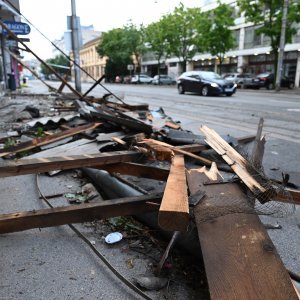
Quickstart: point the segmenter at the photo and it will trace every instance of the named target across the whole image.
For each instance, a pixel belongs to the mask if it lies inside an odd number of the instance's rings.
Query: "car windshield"
[[[207,79],[222,79],[222,77],[216,73],[214,72],[202,72],[201,71],[200,76]]]

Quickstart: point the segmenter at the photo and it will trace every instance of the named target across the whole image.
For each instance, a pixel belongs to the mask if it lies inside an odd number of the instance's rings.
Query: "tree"
[[[158,62],[158,66],[157,73],[159,76],[160,72],[160,66],[162,62],[162,60],[166,58],[167,57],[166,40],[166,28],[165,19],[161,19],[160,21],[152,23],[145,28],[144,31],[144,40],[146,45],[146,49],[150,52],[154,54],[155,58]]]
[[[197,52],[201,52],[200,48],[199,39],[197,39],[197,32],[195,28],[200,17],[201,13],[199,8],[185,8],[182,3],[177,7],[175,8],[173,13],[166,15],[162,17],[162,21],[164,25],[165,34],[166,50],[167,55],[173,55],[178,58],[182,68],[182,72],[186,72],[186,66],[187,62],[191,60]]]
[[[221,4],[218,0],[218,7],[206,13],[206,23],[205,30],[202,34],[202,36],[206,41],[206,46],[208,51],[213,55],[218,57],[219,61],[219,72],[222,73],[222,64],[224,60],[226,52],[231,49],[235,46],[235,40],[233,36],[232,31],[228,28],[234,25],[234,20],[232,16],[232,11],[229,5]]]
[[[101,57],[108,56],[107,64],[105,70],[106,78],[111,81],[117,75],[123,76],[128,74],[127,65],[129,64],[133,64],[133,56],[136,63],[138,73],[140,70],[140,56],[143,51],[143,47],[142,32],[133,25],[129,24],[121,28],[113,29],[103,34],[100,42],[96,49],[98,53]]]
[[[45,62],[51,66],[58,74],[62,76],[69,73],[70,67],[70,62],[69,58],[61,54],[49,59],[45,60]],[[42,73],[47,76],[53,73],[43,64],[41,64],[41,73]]]
[[[258,0],[254,1],[244,0],[238,0],[238,5],[243,13],[244,12],[247,21],[252,22],[259,27],[256,32],[258,34],[263,34],[270,38],[271,51],[274,57],[274,72],[276,75],[277,71],[278,51],[280,44],[282,18],[283,6],[284,0]],[[291,0],[289,5],[286,26],[285,39],[285,43],[290,43],[292,40],[292,36],[297,33],[294,24],[300,22],[300,2],[297,0]]]

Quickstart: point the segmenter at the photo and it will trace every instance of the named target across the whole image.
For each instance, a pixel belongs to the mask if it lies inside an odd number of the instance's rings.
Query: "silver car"
[[[152,83],[155,85],[171,85],[176,83],[176,80],[171,77],[167,75],[157,75],[155,76],[154,77]]]
[[[231,81],[237,84],[237,87],[239,87],[243,88],[251,86],[253,83],[254,76],[252,74],[248,73],[230,73],[232,74],[227,74],[224,78],[225,80],[230,81]]]

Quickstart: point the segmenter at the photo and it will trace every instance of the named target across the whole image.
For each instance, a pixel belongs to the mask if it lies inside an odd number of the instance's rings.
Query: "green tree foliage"
[[[166,52],[168,55],[172,55],[176,56],[181,64],[182,68],[182,72],[186,71],[186,65],[188,61],[190,61],[199,50],[200,45],[196,29],[197,25],[201,16],[200,9],[198,8],[185,8],[182,3],[177,7],[175,8],[173,13],[166,15],[162,17],[162,23],[164,27],[165,34],[166,48]]]
[[[280,41],[282,18],[283,6],[284,0],[257,0],[253,1],[245,0],[238,0],[238,5],[241,11],[245,13],[246,20],[253,23],[260,27],[256,30],[256,34],[264,34],[270,38],[270,43],[273,55],[275,59],[274,62],[274,69],[276,74],[277,63],[278,57],[278,50],[280,45]],[[300,22],[300,0],[290,0],[287,19],[285,41],[289,44],[292,40],[292,36],[296,33],[295,24]]]
[[[167,43],[166,28],[165,19],[161,19],[160,21],[152,23],[145,28],[144,31],[144,39],[147,47],[146,49],[154,55],[156,60],[158,61],[158,65],[157,74],[160,74],[160,66],[162,62],[166,57],[167,59],[167,49],[166,47]]]
[[[64,76],[64,75],[69,73],[69,69],[63,68],[61,67],[65,67],[70,68],[70,63],[69,59],[65,56],[61,54],[49,59],[45,60],[45,62],[51,66],[59,75]],[[45,65],[41,64],[41,71],[44,75],[48,76],[47,75],[53,74]]]
[[[101,57],[108,57],[107,63],[105,71],[106,79],[111,81],[118,75],[124,76],[128,74],[127,65],[129,64],[133,64],[133,56],[137,66],[136,71],[139,72],[140,68],[140,57],[144,49],[142,35],[142,31],[138,29],[133,24],[129,24],[121,28],[113,29],[103,34],[100,42],[96,49],[98,53]]]
[[[219,2],[217,8],[206,13],[206,17],[202,18],[206,21],[201,21],[205,26],[202,36],[206,41],[207,51],[213,55],[218,57],[220,63],[220,67],[219,72],[221,73],[222,64],[224,60],[225,53],[231,49],[235,46],[235,39],[233,36],[232,32],[229,28],[234,25],[234,20],[232,16],[232,10],[230,6]]]

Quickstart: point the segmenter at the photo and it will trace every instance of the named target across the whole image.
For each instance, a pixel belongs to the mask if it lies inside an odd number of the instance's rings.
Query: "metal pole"
[[[78,24],[76,14],[76,9],[75,0],[71,0],[71,4],[72,14],[71,18],[72,36],[72,49],[74,57],[74,60],[76,64],[74,64],[75,80],[75,87],[77,91],[81,93],[81,85],[80,70],[77,65],[80,65],[79,46],[79,45]]]
[[[5,87],[5,89],[7,89],[8,83],[7,72],[6,59],[5,55],[4,48],[6,44],[6,40],[2,32],[1,37],[1,46],[2,60],[3,72]]]
[[[282,19],[281,31],[280,42],[279,52],[277,64],[276,83],[275,82],[276,90],[276,91],[280,91],[280,85],[282,73],[283,58],[284,54],[285,40],[286,27],[287,15],[289,0],[284,0],[284,4],[283,8]]]

